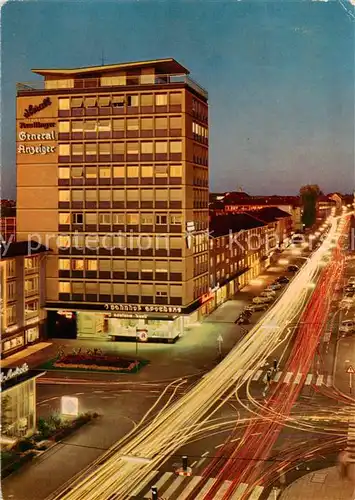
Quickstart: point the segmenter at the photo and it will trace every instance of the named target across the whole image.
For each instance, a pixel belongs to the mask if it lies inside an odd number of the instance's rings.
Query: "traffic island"
[[[37,457],[41,455],[46,451],[54,446],[58,442],[67,437],[84,425],[96,419],[100,416],[98,413],[87,412],[79,415],[74,419],[71,420],[65,419],[55,414],[46,419],[40,418],[38,422],[37,431],[33,436],[27,438],[23,438],[17,441],[15,445],[10,449],[1,451],[1,477],[3,479]]]
[[[130,374],[131,373],[136,373],[149,362],[146,360],[130,359],[108,354],[67,354],[54,359],[50,360],[40,366],[41,369],[50,370],[80,371],[120,373]]]

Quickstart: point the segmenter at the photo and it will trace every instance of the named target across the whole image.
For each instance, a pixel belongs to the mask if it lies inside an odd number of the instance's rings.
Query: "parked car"
[[[241,314],[246,316],[249,317],[251,316],[253,311],[249,308],[251,306],[248,306],[244,308]]]
[[[274,290],[278,290],[282,288],[282,284],[277,282],[273,282],[275,283],[271,283],[267,288],[268,289]]]
[[[297,272],[299,269],[300,268],[296,265],[290,265],[287,267],[287,271],[290,272]]]
[[[253,312],[266,311],[264,310],[268,309],[268,304],[264,303],[254,303],[248,306],[247,305],[247,309]]]
[[[353,276],[348,279],[348,284],[351,285],[349,284],[354,284],[355,286],[355,276]]]
[[[344,334],[353,332],[355,329],[355,322],[352,320],[343,320],[339,328],[339,331]]]
[[[260,296],[270,296],[274,297],[276,294],[277,293],[273,290],[269,289],[265,289],[265,290],[262,291],[264,292],[261,292]]]
[[[250,323],[249,318],[242,314],[240,314],[236,320],[235,323],[238,324],[248,324]]]
[[[267,297],[263,296],[260,296],[253,298],[252,302],[255,304],[266,303],[272,302],[273,298],[269,296]]]
[[[284,284],[289,283],[290,279],[285,276],[281,276],[277,278],[276,282],[279,283]]]

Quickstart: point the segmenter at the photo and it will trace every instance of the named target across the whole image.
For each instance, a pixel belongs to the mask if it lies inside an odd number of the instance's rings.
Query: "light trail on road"
[[[191,433],[203,426],[214,412],[216,403],[227,393],[226,401],[234,392],[235,386],[240,387],[244,382],[244,376],[247,370],[255,370],[279,345],[279,338],[288,322],[298,315],[304,304],[305,296],[310,293],[307,285],[317,280],[324,258],[332,245],[338,238],[337,224],[338,220],[334,218],[331,222],[331,227],[323,243],[313,254],[290,283],[288,287],[262,319],[213,370],[204,376],[189,392],[163,411],[159,412],[158,416],[144,428],[136,429],[114,446],[96,469],[79,477],[76,482],[53,497],[59,500],[105,500],[109,499],[126,500],[137,492],[138,484],[142,489],[148,484],[151,473],[155,470],[189,439]],[[137,457],[137,461],[127,461],[126,456]]]

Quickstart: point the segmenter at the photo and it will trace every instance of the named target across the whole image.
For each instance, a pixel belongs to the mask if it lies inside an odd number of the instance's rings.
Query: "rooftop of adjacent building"
[[[79,90],[89,92],[99,88],[103,89],[107,91],[112,87],[119,88],[130,86],[135,87],[158,85],[164,85],[185,84],[207,100],[208,94],[206,90],[190,77],[190,71],[173,58],[165,58],[142,61],[110,64],[95,66],[90,66],[75,68],[54,68],[32,69],[33,73],[44,77],[44,81],[17,84],[18,95],[30,95],[39,90],[46,91],[59,90],[64,93],[75,90]],[[103,77],[111,77],[125,75],[126,81],[124,84],[111,83],[112,85],[106,82],[103,86],[101,79]]]
[[[33,240],[25,241],[9,242],[8,244],[1,242],[0,245],[0,255],[1,259],[13,258],[20,256],[29,256],[38,254],[43,253],[49,251],[49,250],[46,246],[42,245],[37,242]]]
[[[210,200],[212,203],[217,202],[221,203],[223,205],[217,205],[217,207],[224,205],[230,205],[234,204],[249,205],[251,206],[256,205],[267,205],[271,206],[280,205],[285,205],[300,206],[300,196],[284,196],[280,195],[262,196],[254,196],[242,191],[235,191],[237,192],[214,193],[210,193]]]

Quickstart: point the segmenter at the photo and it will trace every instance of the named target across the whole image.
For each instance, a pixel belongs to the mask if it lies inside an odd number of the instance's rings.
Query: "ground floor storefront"
[[[8,330],[2,333],[1,346],[1,358],[5,358],[44,339],[45,335],[45,325],[44,321],[38,322],[33,322],[21,328],[14,328],[12,332]]]

